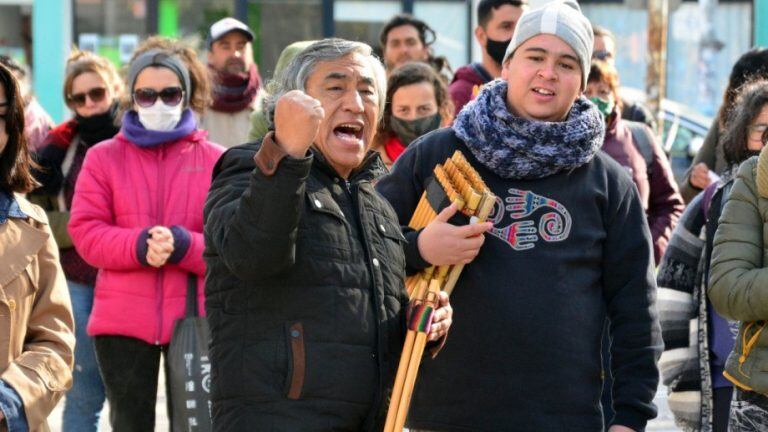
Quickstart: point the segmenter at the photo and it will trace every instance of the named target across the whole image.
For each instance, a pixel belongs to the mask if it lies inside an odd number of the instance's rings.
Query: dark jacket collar
[[[369,150],[360,165],[352,171],[346,181],[353,184],[372,180],[376,178],[380,177],[386,173],[386,167],[381,159],[380,155],[377,151]],[[331,179],[337,178],[340,180],[344,180],[328,162],[322,153],[314,147],[310,148],[314,158],[313,167]]]

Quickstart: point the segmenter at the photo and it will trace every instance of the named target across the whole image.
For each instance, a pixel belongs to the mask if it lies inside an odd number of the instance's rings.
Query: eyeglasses
[[[605,61],[606,60],[613,57],[613,55],[609,52],[605,50],[599,50],[593,52],[592,58]]]
[[[754,125],[748,126],[749,135],[749,139],[756,141],[760,141],[765,142],[768,138],[768,134],[766,134],[766,130],[768,130],[768,124],[756,124]]]
[[[84,106],[86,102],[86,97],[90,99],[92,102],[97,103],[101,102],[105,99],[106,95],[106,88],[102,87],[98,87],[90,89],[86,92],[74,94],[69,95],[68,101],[73,104],[79,108]]]
[[[145,108],[153,106],[159,97],[166,106],[176,106],[181,102],[183,95],[183,91],[181,87],[167,87],[159,91],[147,88],[141,88],[134,91],[133,96],[134,101],[140,106]]]

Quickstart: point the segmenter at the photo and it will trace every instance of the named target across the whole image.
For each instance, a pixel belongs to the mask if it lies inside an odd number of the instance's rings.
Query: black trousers
[[[158,346],[134,338],[119,336],[95,336],[96,355],[110,408],[110,423],[114,432],[142,432],[155,430],[155,410],[161,354],[167,354],[168,345]],[[166,379],[166,389],[168,414],[170,420],[170,390]],[[166,377],[168,373],[166,360],[165,365]]]
[[[727,432],[731,405],[733,388],[731,387],[713,388],[713,432]]]

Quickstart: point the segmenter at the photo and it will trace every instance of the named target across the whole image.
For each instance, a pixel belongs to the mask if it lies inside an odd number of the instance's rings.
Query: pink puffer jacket
[[[150,148],[141,148],[131,143],[120,133],[114,138],[94,146],[87,154],[76,185],[68,229],[78,252],[88,263],[99,269],[95,287],[95,299],[87,330],[89,335],[117,335],[137,338],[152,344],[169,344],[174,321],[184,315],[188,273],[198,274],[198,302],[201,315],[203,311],[203,288],[205,269],[203,258],[203,206],[211,181],[212,169],[225,148],[206,140],[207,132],[199,130],[177,141]],[[184,227],[190,235],[189,248],[177,264],[167,264],[159,269],[140,263],[139,252],[146,240],[138,241],[143,231],[156,225]]]

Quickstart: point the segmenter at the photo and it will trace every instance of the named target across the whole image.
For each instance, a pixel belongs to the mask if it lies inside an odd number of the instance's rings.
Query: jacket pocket
[[[21,355],[17,360],[18,365],[27,369],[34,371],[41,380],[47,389],[54,392],[62,392],[67,390],[71,385],[72,377],[71,370],[62,359],[54,355],[43,355],[39,353],[28,352]]]
[[[289,399],[297,400],[301,397],[304,384],[306,369],[306,358],[304,338],[304,332],[302,323],[298,323],[286,324],[286,336],[289,354],[288,359],[288,367],[289,373],[287,374],[286,387],[286,394]]]
[[[736,343],[726,362],[724,376],[739,388],[764,394],[768,394],[768,343],[766,327],[768,322],[764,321],[741,322]]]
[[[300,257],[304,255],[346,262],[350,260],[351,256],[349,237],[349,231],[345,217],[341,209],[329,194],[319,193],[307,193],[307,202],[298,227],[297,250],[297,256]]]
[[[392,273],[399,279],[405,279],[405,251],[406,240],[402,233],[400,225],[380,215],[376,214],[374,219],[375,229],[378,233],[382,242],[382,249],[380,253]]]

